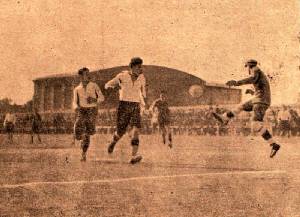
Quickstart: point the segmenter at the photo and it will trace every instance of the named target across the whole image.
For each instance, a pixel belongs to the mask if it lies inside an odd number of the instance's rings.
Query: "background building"
[[[170,106],[186,106],[209,105],[219,105],[238,104],[241,100],[241,89],[229,88],[224,85],[210,84],[199,78],[190,74],[178,70],[160,66],[144,65],[144,72],[147,82],[147,90],[148,98],[150,103],[159,96],[160,89],[166,91]],[[71,74],[62,74],[38,78],[34,80],[34,105],[40,113],[65,112],[71,112],[72,110],[73,88],[79,84],[79,78],[75,72]],[[99,85],[105,97],[105,101],[100,105],[100,109],[114,108],[118,101],[118,91],[109,92],[104,89],[104,84],[120,72],[129,68],[125,66],[120,66],[118,67],[110,68],[91,72],[90,74],[92,79]],[[194,99],[188,93],[189,87],[195,84],[202,85],[204,92],[200,98]]]

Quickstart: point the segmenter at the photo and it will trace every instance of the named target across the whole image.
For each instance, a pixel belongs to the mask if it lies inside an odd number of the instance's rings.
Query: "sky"
[[[8,97],[18,104],[24,103],[32,98],[33,92],[33,79],[39,77],[61,73],[72,73],[85,66],[93,70],[123,65],[127,65],[132,56],[141,56],[144,60],[144,64],[165,66],[188,72],[209,82],[224,83],[228,80],[244,78],[248,74],[243,67],[243,62],[249,58],[257,59],[262,69],[273,77],[271,81],[273,104],[288,103],[294,103],[300,90],[299,51],[299,40],[297,36],[300,31],[299,4],[298,0],[283,1],[279,0],[224,0],[220,1],[212,0],[187,0],[183,1],[165,0],[156,1],[150,0],[112,0],[108,1],[90,0],[1,0],[0,15],[0,46],[1,50],[0,59],[0,98]]]

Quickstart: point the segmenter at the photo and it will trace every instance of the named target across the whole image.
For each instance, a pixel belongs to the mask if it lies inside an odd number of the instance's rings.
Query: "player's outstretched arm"
[[[231,81],[227,81],[226,84],[226,85],[230,87],[233,86],[238,86],[236,84],[238,83],[234,80],[229,80]]]
[[[236,82],[236,86],[239,86],[248,84],[252,84],[256,83],[259,78],[259,72],[260,71],[256,70],[253,75],[247,78],[240,80]]]
[[[105,89],[114,88],[120,85],[121,81],[119,77],[119,75],[117,75],[117,76],[112,79],[113,80],[108,81],[105,85]]]
[[[3,123],[4,127],[6,126],[7,122],[8,115],[6,113],[5,118]]]
[[[78,94],[77,89],[74,89],[73,94],[73,104],[72,102],[73,107],[72,105],[74,111],[77,112],[80,107],[79,102],[79,98]]]
[[[147,98],[146,89],[146,82],[144,77],[142,77],[142,83],[140,91],[140,96],[145,106],[145,109],[149,109],[149,106]]]
[[[104,96],[98,85],[97,86],[96,90],[97,100],[98,105],[99,104],[105,100]]]
[[[158,100],[155,100],[151,105],[149,108],[149,111],[153,113],[154,111],[154,109]]]
[[[247,94],[254,95],[254,91],[251,89],[247,89],[245,92],[245,94]]]

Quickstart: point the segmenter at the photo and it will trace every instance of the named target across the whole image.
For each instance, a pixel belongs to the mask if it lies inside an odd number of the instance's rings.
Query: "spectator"
[[[279,122],[280,136],[286,136],[290,137],[290,123],[291,117],[290,113],[285,105],[283,105],[282,110],[279,111],[278,116]]]
[[[8,138],[8,140],[11,144],[13,141],[13,134],[16,121],[16,117],[14,113],[13,113],[9,110],[7,114],[5,115],[4,124],[3,123],[5,130],[6,134],[7,132]]]

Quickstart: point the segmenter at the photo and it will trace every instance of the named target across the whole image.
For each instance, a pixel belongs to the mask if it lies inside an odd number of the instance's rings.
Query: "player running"
[[[113,136],[112,140],[108,147],[108,152],[109,154],[113,153],[116,144],[122,137],[126,132],[127,127],[130,125],[132,128],[131,135],[132,157],[130,163],[133,164],[140,162],[142,160],[142,156],[138,154],[139,142],[139,130],[141,127],[141,115],[140,109],[141,103],[145,103],[145,107],[147,108],[146,97],[146,88],[145,90],[146,83],[145,78],[143,74],[142,65],[143,61],[140,57],[136,57],[131,59],[130,65],[130,70],[121,72],[114,78],[105,84],[105,89],[119,87],[119,105],[117,111],[117,129]]]
[[[86,161],[87,150],[88,150],[90,143],[90,136],[95,134],[96,130],[95,125],[98,109],[97,107],[100,102],[104,101],[104,97],[98,85],[89,79],[89,68],[81,68],[78,72],[80,79],[80,84],[74,89],[73,106],[76,113],[76,119],[74,129],[75,136],[76,140],[81,140],[82,156],[81,161]]]
[[[227,112],[222,115],[216,114],[218,113],[213,113],[214,117],[219,121],[225,125],[229,122],[229,120],[236,116],[242,111],[250,112],[253,111],[253,115],[252,120],[253,120],[252,125],[253,132],[260,133],[264,140],[268,142],[272,148],[270,155],[271,158],[275,156],[277,152],[280,148],[280,145],[276,143],[272,137],[271,133],[266,128],[263,124],[263,120],[265,115],[266,110],[269,108],[271,101],[270,87],[269,82],[266,75],[257,67],[257,61],[252,59],[246,62],[245,66],[248,70],[250,77],[242,80],[237,81],[233,80],[227,82],[226,85],[231,86],[239,86],[248,84],[252,84],[254,87],[254,98],[238,107],[237,111],[231,111]],[[252,92],[248,90],[247,93]]]
[[[41,117],[36,108],[34,108],[34,110],[31,116],[30,115],[31,129],[31,144],[33,144],[34,140],[34,134],[36,134],[39,142],[41,143],[42,141],[41,142],[40,132],[41,124],[42,120]]]
[[[151,111],[154,111],[156,108],[158,111],[158,124],[162,134],[163,143],[166,144],[166,135],[168,135],[169,144],[168,145],[171,149],[172,147],[172,134],[169,126],[170,124],[170,112],[167,100],[164,91],[161,91],[160,96],[161,97],[155,100],[150,108]]]

